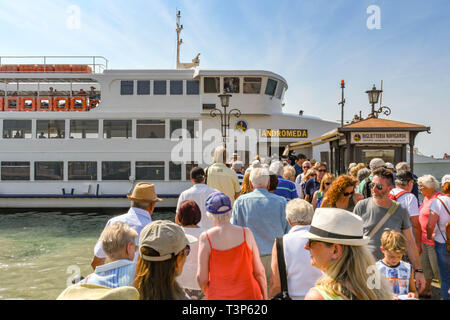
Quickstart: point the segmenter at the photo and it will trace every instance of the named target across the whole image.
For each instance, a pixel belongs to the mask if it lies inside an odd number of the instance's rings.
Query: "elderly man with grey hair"
[[[270,172],[277,175],[278,180],[278,184],[274,194],[284,197],[288,201],[297,197],[298,199],[297,188],[294,182],[288,180],[283,178],[284,166],[281,161],[273,161],[269,168]]]
[[[231,169],[235,171],[238,177],[239,184],[242,185],[242,183],[244,176],[243,171],[244,167],[244,163],[242,161],[238,160],[237,160],[232,163]]]
[[[271,270],[270,266],[272,249],[273,244],[276,237],[282,236],[288,232],[290,227],[285,217],[286,202],[285,198],[273,194],[268,191],[270,184],[270,173],[268,169],[264,168],[255,168],[251,170],[249,179],[252,192],[242,195],[235,202],[232,215],[232,224],[244,227],[248,227],[253,233],[260,252],[261,260],[264,265],[267,281],[270,281]]]
[[[374,171],[380,168],[385,168],[385,162],[383,159],[379,158],[374,158],[370,161],[369,165],[370,171],[371,169],[371,174],[365,179],[360,182],[358,189],[358,193],[363,194],[364,198],[367,198],[372,196],[371,191],[369,185],[371,183],[373,176]],[[394,184],[394,181],[392,181],[392,184]]]
[[[409,164],[406,162],[400,162],[396,164],[395,168],[396,172],[403,171],[407,171],[411,172],[411,170]],[[411,193],[415,195],[418,201],[419,199],[419,191],[417,182],[418,178],[413,172],[413,176],[415,180],[413,186]],[[396,173],[394,173],[394,181],[396,178]]]
[[[310,288],[314,286],[316,281],[323,274],[320,270],[311,265],[310,260],[310,253],[304,248],[308,240],[301,236],[310,231],[310,226],[314,212],[313,207],[309,202],[301,199],[293,199],[286,204],[286,219],[292,228],[290,229],[289,233],[283,236],[283,251],[286,271],[288,290],[289,296],[294,300],[303,300]],[[275,295],[281,291],[279,267],[278,264],[276,243],[274,243],[272,250],[272,256],[271,269],[272,273],[269,292],[269,298]]]

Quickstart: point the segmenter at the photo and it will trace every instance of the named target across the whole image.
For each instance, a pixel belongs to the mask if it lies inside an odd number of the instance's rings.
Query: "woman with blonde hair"
[[[308,170],[304,176],[303,180],[300,183],[300,187],[299,185],[300,191],[301,193],[300,198],[304,199],[305,195],[305,187],[306,183],[309,179],[314,177],[316,174],[316,172],[314,168],[310,168],[312,169],[308,169]]]
[[[347,175],[343,174],[334,180],[326,194],[322,203],[322,207],[326,207],[339,208],[352,212],[357,202],[363,199],[363,195],[356,193],[355,190],[356,183],[354,179]]]
[[[376,267],[374,258],[366,246],[370,238],[363,236],[363,220],[358,216],[345,210],[336,208],[318,208],[313,217],[310,229],[303,237],[309,239],[305,249],[310,251],[312,265],[321,270],[324,274],[309,291],[304,300],[392,300],[393,296],[390,284],[386,278],[382,276]]]
[[[250,175],[250,171],[247,171],[244,175],[241,187],[241,195],[248,193],[252,191],[250,186],[249,179]]]
[[[335,179],[334,175],[330,173],[326,173],[322,179],[321,182],[319,190],[315,192],[313,196],[312,203],[314,210],[317,208],[320,208],[325,195],[329,189]]]

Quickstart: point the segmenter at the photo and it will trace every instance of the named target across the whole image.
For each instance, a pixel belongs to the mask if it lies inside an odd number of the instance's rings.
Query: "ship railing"
[[[0,56],[0,72],[15,73],[45,73],[49,72],[74,73],[102,73],[103,71],[108,69],[108,59],[102,56]],[[63,61],[66,63],[57,63],[58,60]]]

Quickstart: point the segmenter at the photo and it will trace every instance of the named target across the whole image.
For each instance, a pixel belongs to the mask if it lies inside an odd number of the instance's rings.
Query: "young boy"
[[[376,265],[380,272],[382,274],[391,282],[393,289],[394,297],[398,298],[400,296],[407,296],[407,298],[418,298],[418,294],[415,287],[414,278],[414,273],[411,264],[401,260],[407,248],[407,243],[405,237],[400,233],[393,230],[387,229],[383,233],[381,239],[381,250],[384,255],[383,259],[378,261]]]

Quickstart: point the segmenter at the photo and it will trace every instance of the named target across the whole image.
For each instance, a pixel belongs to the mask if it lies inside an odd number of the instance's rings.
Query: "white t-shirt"
[[[183,267],[182,274],[176,278],[177,282],[182,288],[194,290],[201,290],[196,279],[197,270],[198,262],[198,247],[199,243],[197,240],[196,242],[189,244],[190,248],[190,253],[187,257],[185,263]],[[198,239],[203,231],[207,230],[203,228],[188,228],[182,227],[185,233],[194,236]]]
[[[434,212],[439,215],[438,221],[434,230],[435,236],[434,240],[440,243],[445,243],[446,241],[443,235],[445,236],[445,229],[446,223],[450,222],[450,216],[447,212],[441,201],[435,199],[430,206],[430,210]],[[450,197],[444,195],[438,197],[443,201],[450,211]]]
[[[400,203],[408,212],[410,216],[411,217],[415,216],[419,216],[419,207],[417,198],[410,192],[409,192],[400,196],[396,201]],[[390,193],[395,196],[396,195],[404,191],[403,189],[399,188],[393,188]]]
[[[214,226],[212,221],[206,216],[206,210],[205,203],[207,198],[210,194],[214,192],[218,192],[219,191],[210,187],[205,184],[194,184],[192,187],[182,192],[179,197],[176,210],[178,210],[182,202],[188,200],[192,200],[196,202],[200,209],[201,213],[201,219],[197,226],[208,229]]]

